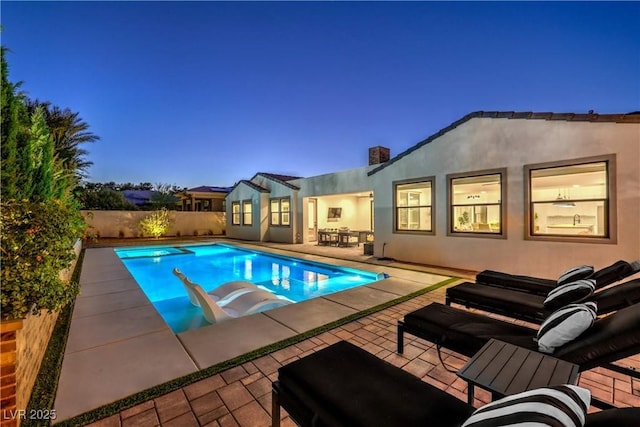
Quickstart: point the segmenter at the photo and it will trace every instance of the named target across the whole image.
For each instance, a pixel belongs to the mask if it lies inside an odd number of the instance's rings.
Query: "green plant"
[[[145,217],[140,221],[139,226],[142,234],[149,235],[157,238],[166,233],[171,223],[171,220],[168,209],[163,208],[153,212],[149,215]]]
[[[10,200],[1,204],[1,219],[0,232],[1,236],[2,286],[0,302],[3,319],[14,319],[23,318],[28,314],[39,314],[41,310],[56,311],[73,301],[78,293],[78,284],[74,281],[68,283],[61,278],[60,273],[70,266],[75,257],[73,246],[77,239],[81,237],[86,225],[76,205],[58,200],[48,200],[41,202],[33,202],[25,200]]]
[[[468,224],[470,221],[470,217],[468,212],[466,211],[465,210],[459,218],[458,216],[458,220],[461,226]]]

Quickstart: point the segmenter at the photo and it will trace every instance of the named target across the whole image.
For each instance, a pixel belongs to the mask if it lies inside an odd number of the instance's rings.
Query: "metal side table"
[[[532,389],[549,386],[567,384],[576,384],[578,377],[578,366],[572,363],[561,360],[549,355],[530,350],[491,338],[456,374],[468,382],[468,403],[472,405],[474,397],[474,389],[476,385],[491,392],[492,400],[509,395]]]

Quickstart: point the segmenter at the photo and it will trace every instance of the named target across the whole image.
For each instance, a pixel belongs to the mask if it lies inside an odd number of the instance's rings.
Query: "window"
[[[612,228],[609,220],[615,217],[612,212],[613,207],[609,196],[614,193],[613,182],[614,155],[602,157],[539,165],[528,165],[524,167],[527,192],[527,201],[529,208],[527,214],[528,231],[527,238],[552,236],[554,240],[612,238]]]
[[[232,225],[240,225],[240,202],[235,201],[233,202],[232,203]]]
[[[277,199],[271,199],[270,204],[270,211],[271,225],[280,226],[290,226],[290,198],[279,198]]]
[[[242,211],[243,219],[243,225],[252,225],[252,201],[250,200],[246,200],[248,201],[243,201],[243,213]]]
[[[503,236],[503,222],[505,201],[506,169],[488,171],[485,173],[472,175],[466,174],[448,175],[450,204],[449,227],[449,234],[463,233],[483,235],[492,235]]]
[[[434,181],[432,177],[418,181],[406,181],[394,183],[395,203],[395,231],[405,232],[406,231],[430,233],[434,230],[433,218],[432,213],[434,188]]]

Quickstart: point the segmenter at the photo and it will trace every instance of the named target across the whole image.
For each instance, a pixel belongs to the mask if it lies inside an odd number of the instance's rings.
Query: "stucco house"
[[[371,166],[307,178],[265,173],[258,173],[248,180],[242,180],[235,185],[227,197],[227,233],[229,237],[247,240],[289,243],[304,243],[317,241],[318,230],[330,228],[358,231],[370,231],[372,227],[371,180],[367,173],[373,168]],[[331,219],[328,212],[333,212]]]
[[[516,112],[473,112],[392,158],[384,147],[370,148],[370,166],[308,178],[289,177],[260,173],[235,185],[227,197],[227,231],[229,236],[249,240],[294,243],[314,242],[323,228],[344,228],[373,231],[375,235],[374,254],[409,262],[472,270],[492,269],[551,277],[569,267],[586,263],[601,267],[620,259],[631,261],[640,258],[640,113],[620,114],[571,114]]]
[[[180,210],[185,211],[212,212],[224,212],[226,208],[225,203],[225,198],[231,189],[230,187],[208,186],[201,186],[188,189],[178,195],[180,198],[179,202]]]

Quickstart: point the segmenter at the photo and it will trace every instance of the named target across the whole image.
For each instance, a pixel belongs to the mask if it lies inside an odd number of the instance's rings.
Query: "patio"
[[[160,425],[199,426],[270,426],[271,400],[271,381],[276,378],[278,367],[342,339],[355,343],[379,357],[464,400],[466,399],[466,383],[440,365],[434,346],[430,343],[413,337],[407,337],[404,355],[396,353],[396,323],[406,313],[435,301],[444,302],[445,291],[444,287],[387,308],[245,363],[127,409],[91,424],[95,426],[149,426]],[[333,257],[336,264],[358,265],[362,268],[378,271],[395,270],[392,276],[405,286],[419,279],[425,287],[424,278],[431,276],[432,283],[438,279],[431,272],[444,275],[447,270],[389,262],[379,263],[370,257],[362,255],[362,247],[342,248],[308,245],[285,245],[263,244],[273,250],[301,251],[311,257]],[[599,368],[581,374],[580,384],[591,389],[594,396],[619,406],[640,406],[640,382]],[[466,358],[444,350],[444,362],[451,368],[459,368],[466,362]],[[208,338],[201,354],[218,353],[213,349],[221,348]],[[475,397],[476,406],[489,401],[489,393],[478,390]],[[197,356],[192,359],[194,370],[211,363],[211,359],[199,362]],[[625,365],[640,367],[640,356],[624,360]],[[468,278],[473,276],[468,272],[449,272],[449,275]],[[284,426],[294,425],[284,412],[282,416]],[[155,369],[155,380],[168,374]],[[121,388],[125,385],[112,379],[113,387]],[[219,357],[232,357],[223,353]],[[152,356],[147,348],[147,357]],[[61,377],[61,388],[65,388]],[[344,308],[345,299],[340,303]],[[299,330],[309,329],[308,325]],[[107,387],[103,382],[99,387]]]

